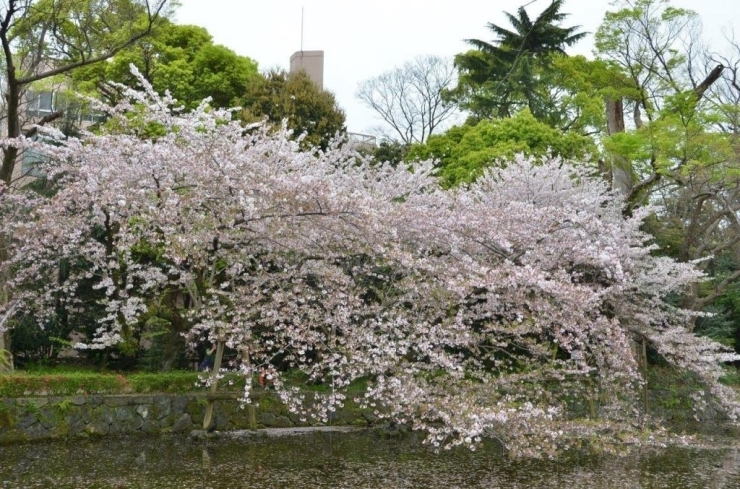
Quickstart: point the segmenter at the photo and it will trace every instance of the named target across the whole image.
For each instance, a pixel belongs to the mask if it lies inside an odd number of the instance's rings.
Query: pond
[[[515,461],[507,459],[493,443],[473,452],[463,448],[435,453],[422,445],[416,437],[388,438],[370,432],[324,433],[282,437],[253,437],[245,439],[194,439],[184,436],[167,436],[147,438],[112,438],[86,441],[38,443],[0,447],[0,488],[211,488],[580,488],[740,488],[740,450],[729,443],[698,447],[644,448],[625,456],[570,454],[558,460],[535,460]]]

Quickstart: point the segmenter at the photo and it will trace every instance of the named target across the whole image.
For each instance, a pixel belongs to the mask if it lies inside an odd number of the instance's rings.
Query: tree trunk
[[[218,375],[220,371],[224,349],[224,341],[219,340],[217,346],[217,350],[211,377],[210,394],[213,395],[217,393]],[[214,401],[211,397],[207,402],[206,410],[203,422],[203,429],[210,431],[214,422],[212,419],[213,417]],[[214,430],[215,426],[213,426]]]
[[[648,378],[648,369],[647,348],[647,344],[646,339],[647,338],[643,337],[641,347],[642,347],[641,356],[641,360],[643,371],[643,376],[644,380],[643,387],[643,395],[645,415],[646,417],[649,413],[649,401]]]
[[[0,305],[6,306],[7,310],[4,314],[0,316],[0,331],[7,327],[7,322],[13,314],[16,304],[11,304],[11,298],[9,292],[5,286],[9,278],[5,272],[0,272]],[[8,361],[0,361],[0,373],[7,371],[13,371],[14,367],[11,346],[10,334],[6,331],[0,334],[0,352],[7,351]],[[5,245],[8,236],[4,234],[0,234],[0,264],[7,259],[7,249]]]
[[[11,12],[16,8],[14,2],[10,2],[6,16],[0,28],[0,41],[5,59],[5,71],[7,90],[4,95],[7,103],[7,132],[4,136],[11,138],[16,138],[20,136],[20,101],[22,86],[19,81],[14,62],[13,52],[9,37],[10,20],[12,16]],[[18,149],[12,146],[8,146],[3,149],[2,165],[0,167],[0,181],[10,185],[18,154]]]
[[[622,156],[612,154],[611,161],[612,189],[624,197],[629,196],[633,186],[633,171],[631,162]],[[605,97],[605,103],[607,126],[607,133],[609,136],[626,131],[625,130],[623,100],[620,98],[616,99],[609,97]]]

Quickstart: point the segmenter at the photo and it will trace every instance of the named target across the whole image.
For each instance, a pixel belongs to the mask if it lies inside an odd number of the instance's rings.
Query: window
[[[48,157],[32,149],[23,149],[21,156],[21,167],[22,175],[39,178],[44,177],[45,173],[39,168],[40,165],[48,161]],[[33,140],[38,140],[39,136],[34,136]],[[45,140],[42,135],[41,140]]]
[[[50,91],[38,92],[34,92],[29,90],[26,97],[27,101],[27,117],[36,117],[40,118],[50,114],[54,111],[54,93]]]
[[[90,109],[90,110],[83,112],[81,117],[81,121],[88,124],[101,123],[107,121],[107,114],[103,112]]]

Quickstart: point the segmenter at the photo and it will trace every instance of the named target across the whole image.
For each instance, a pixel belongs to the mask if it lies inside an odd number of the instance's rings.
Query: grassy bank
[[[79,371],[67,372],[18,372],[0,376],[0,397],[15,397],[65,395],[111,394],[152,393],[156,392],[169,393],[184,393],[204,390],[200,386],[198,372],[186,371],[179,371],[155,373],[138,373],[126,374]],[[244,380],[230,375],[227,381],[221,382],[224,390],[230,381],[232,389],[238,389],[244,386]]]
[[[0,376],[0,397],[13,398],[35,396],[57,396],[105,394],[166,393],[179,393],[204,392],[200,378],[205,374],[193,371],[143,372],[120,373],[114,372],[100,372],[86,369],[59,366],[52,368],[33,368]],[[304,390],[319,392],[330,392],[331,384],[318,384],[309,382],[306,376],[296,372],[283,373],[283,380],[289,385],[297,386]],[[219,391],[242,391],[245,384],[245,378],[237,374],[226,374],[219,382]],[[367,382],[357,381],[346,390],[351,393],[365,392]],[[256,377],[252,385],[257,385]]]
[[[146,372],[123,372],[98,371],[78,366],[60,366],[53,367],[34,367],[8,374],[0,375],[0,397],[12,398],[34,396],[109,394],[162,393],[179,393],[204,392],[200,378],[203,374],[194,371]],[[648,383],[650,390],[684,392],[703,389],[697,377],[668,367],[652,366],[649,370]],[[282,374],[284,381],[288,384],[307,390],[321,392],[331,391],[331,385],[311,383],[306,376],[298,372],[288,372]],[[227,374],[219,383],[219,391],[241,391],[244,387],[245,379],[238,374]],[[735,369],[728,369],[728,376],[722,381],[733,386],[740,386],[740,377]],[[357,381],[346,390],[352,394],[366,391],[366,381]],[[257,385],[256,377],[253,384]]]

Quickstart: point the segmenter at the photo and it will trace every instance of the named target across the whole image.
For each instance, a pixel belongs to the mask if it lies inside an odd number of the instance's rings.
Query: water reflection
[[[216,488],[512,488],[735,488],[740,487],[740,454],[736,446],[688,448],[645,449],[623,457],[572,454],[556,461],[510,461],[492,443],[475,452],[462,449],[436,454],[422,446],[417,439],[389,439],[366,433],[337,434],[317,433],[310,435],[275,438],[195,440],[183,437],[132,438],[50,443],[0,447],[0,488],[98,488],[181,487]]]

